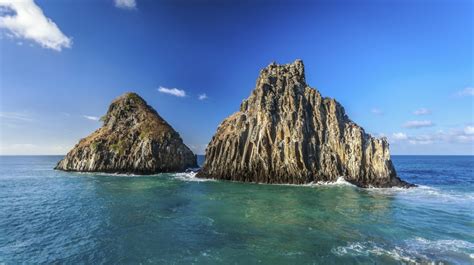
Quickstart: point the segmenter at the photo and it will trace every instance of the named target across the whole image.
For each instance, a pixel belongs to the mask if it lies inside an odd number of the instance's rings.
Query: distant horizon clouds
[[[186,92],[184,90],[175,88],[168,88],[160,86],[158,89],[159,92],[162,93],[167,94],[178,97],[184,97],[186,96]]]
[[[72,39],[66,36],[50,18],[46,17],[41,8],[32,0],[24,0],[20,1],[16,0],[0,0],[0,28],[6,29],[8,32],[7,36],[11,38],[31,40],[41,45],[41,47],[51,49],[56,51],[60,51],[64,48],[70,48],[72,45]],[[23,44],[22,42],[18,42],[19,46]]]
[[[451,143],[466,144],[474,142],[474,126],[469,125],[463,128],[451,128],[447,130],[440,130],[433,132],[427,132],[420,135],[409,135],[401,132],[393,133],[390,139],[392,143],[401,143],[405,142],[411,145],[416,145],[441,144],[447,144]]]
[[[419,128],[430,127],[434,126],[434,124],[432,121],[428,120],[414,120],[406,122],[403,126],[404,128],[417,129]]]

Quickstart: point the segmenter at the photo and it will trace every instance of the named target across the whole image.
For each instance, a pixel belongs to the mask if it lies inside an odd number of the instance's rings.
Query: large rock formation
[[[106,115],[101,118],[103,126],[90,135],[80,141],[57,165],[55,169],[70,171],[118,173],[151,174],[162,172],[171,172],[182,171],[190,167],[197,167],[196,158],[190,149],[185,145],[177,132],[164,120],[159,116],[157,112],[144,101],[141,97],[134,93],[127,93],[114,100],[110,106]]]
[[[235,113],[223,121],[206,149],[206,158],[204,166],[197,176],[203,178],[210,178],[249,182],[270,183],[286,183],[299,184],[323,181],[335,181],[342,176],[349,182],[361,187],[389,187],[396,186],[407,187],[411,185],[399,179],[390,158],[389,146],[386,140],[373,138],[347,117],[343,107],[334,99],[322,97],[319,92],[306,84],[303,61],[298,60],[291,64],[279,65],[273,63],[261,71],[255,89],[248,98],[242,102],[239,112]]]

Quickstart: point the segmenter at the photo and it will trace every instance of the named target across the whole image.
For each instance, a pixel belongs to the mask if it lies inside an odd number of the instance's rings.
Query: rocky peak
[[[112,101],[107,112],[101,119],[104,123],[102,127],[87,137],[81,140],[67,155],[64,159],[59,162],[56,168],[69,171],[93,171],[123,173],[148,174],[175,171],[182,171],[189,167],[197,167],[196,158],[189,148],[185,145],[177,132],[150,106],[137,93],[126,93]]]
[[[348,181],[362,187],[374,186],[378,187],[405,186],[409,185],[399,179],[391,161],[386,139],[376,139],[365,133],[363,129],[348,118],[342,106],[334,99],[322,97],[319,92],[306,84],[304,64],[300,59],[290,64],[280,65],[273,63],[261,70],[254,89],[249,97],[241,103],[240,110],[223,121],[206,149],[206,159],[203,169],[198,173],[199,177],[270,183],[306,183],[316,181],[334,181],[342,175]]]
[[[304,65],[302,60],[297,60],[290,64],[280,65],[273,62],[259,72],[260,74],[257,80],[256,88],[248,99],[243,101],[241,105],[241,110],[246,110],[249,105],[255,107],[265,109],[272,111],[277,103],[279,98],[289,96],[296,100],[299,96],[303,96],[306,85],[305,77]]]
[[[118,126],[132,126],[140,123],[144,121],[152,116],[154,116],[160,120],[163,120],[156,112],[153,108],[148,105],[138,94],[132,92],[128,92],[118,97],[112,101],[107,112],[101,119],[103,121],[104,125],[111,129],[115,128]]]

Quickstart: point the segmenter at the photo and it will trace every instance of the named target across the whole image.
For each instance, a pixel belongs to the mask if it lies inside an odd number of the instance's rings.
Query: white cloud
[[[431,110],[425,108],[421,108],[416,110],[412,113],[415,115],[426,115],[431,114]]]
[[[466,126],[464,129],[464,133],[467,135],[474,135],[474,126]]]
[[[137,5],[135,0],[115,0],[115,6],[119,8],[128,9],[135,9]]]
[[[0,112],[0,118],[6,120],[14,121],[29,122],[33,121],[29,114],[20,112]]]
[[[0,0],[0,28],[8,29],[10,37],[32,40],[40,44],[42,47],[60,51],[64,48],[69,48],[72,44],[72,40],[63,34],[56,24],[49,18],[45,16],[41,8],[35,4],[33,0]]]
[[[371,108],[371,113],[375,114],[376,115],[383,115],[383,111],[378,108],[373,108],[372,110]]]
[[[457,92],[456,95],[459,96],[474,96],[474,87],[468,87],[462,90]]]
[[[392,139],[391,137],[392,142],[403,142],[405,141],[412,145],[417,145],[440,144],[470,144],[474,143],[474,126],[468,126],[463,129],[457,128],[452,128],[447,131],[440,130],[435,132],[414,136],[409,136],[403,133],[394,133]]]
[[[99,117],[93,116],[83,115],[83,117],[89,120],[98,121],[99,119]]]
[[[412,128],[414,129],[426,127],[430,127],[434,126],[434,123],[432,121],[426,120],[412,120],[414,121],[409,121],[404,124],[403,127],[408,128]]]
[[[393,139],[396,140],[407,140],[408,138],[408,137],[405,133],[399,132],[397,133],[393,133]]]
[[[168,88],[162,87],[160,86],[158,90],[159,92],[163,93],[168,94],[179,97],[185,97],[186,95],[185,91],[175,88]]]
[[[204,100],[208,98],[208,97],[204,92],[202,95],[201,93],[198,97],[199,100]]]
[[[423,145],[432,144],[434,141],[435,137],[432,135],[422,135],[414,137],[409,140],[409,143],[415,145]]]

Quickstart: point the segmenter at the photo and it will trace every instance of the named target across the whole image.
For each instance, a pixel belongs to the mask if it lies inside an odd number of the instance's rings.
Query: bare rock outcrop
[[[412,186],[399,178],[390,159],[389,144],[385,138],[379,139],[372,137],[347,117],[343,107],[334,99],[322,97],[319,92],[306,84],[304,66],[300,59],[291,64],[279,65],[272,63],[261,71],[255,88],[248,99],[243,101],[239,112],[235,113],[223,121],[207,147],[205,164],[196,177],[260,183],[283,183],[300,184],[323,181],[335,181],[342,176],[347,181],[361,187],[407,187]]]
[[[103,126],[85,138],[81,139],[77,145],[58,163],[55,169],[70,171],[139,174],[151,174],[163,172],[172,172],[183,171],[190,167],[197,167],[196,158],[190,149],[185,145],[177,132],[151,107],[139,96],[134,93],[127,93],[113,100],[106,115],[101,118]]]

